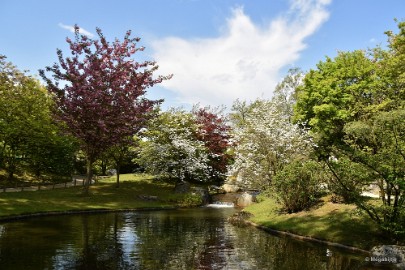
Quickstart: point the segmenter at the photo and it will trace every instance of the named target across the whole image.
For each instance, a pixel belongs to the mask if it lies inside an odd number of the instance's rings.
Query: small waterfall
[[[245,207],[251,204],[255,201],[255,198],[258,193],[254,191],[247,191],[243,192],[231,193],[226,193],[210,195],[213,203],[206,205],[208,207],[218,208]]]
[[[232,208],[234,207],[234,203],[232,202],[225,202],[217,201],[215,202],[214,202],[210,204],[205,205],[205,207],[216,208]]]

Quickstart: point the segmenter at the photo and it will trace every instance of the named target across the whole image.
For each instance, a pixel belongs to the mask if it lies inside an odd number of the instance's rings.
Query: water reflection
[[[226,218],[236,210],[230,209],[213,209],[203,208],[186,210],[127,213],[118,213],[49,217],[6,223],[0,226],[0,269],[150,269],[296,269],[360,269],[364,257],[341,253],[337,250],[331,250],[328,257],[326,247],[273,236],[250,227],[246,228],[235,227],[226,222]]]

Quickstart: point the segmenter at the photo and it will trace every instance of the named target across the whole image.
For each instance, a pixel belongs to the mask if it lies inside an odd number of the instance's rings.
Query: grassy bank
[[[82,187],[73,187],[50,190],[29,191],[0,193],[0,219],[21,215],[48,212],[94,210],[106,209],[107,210],[174,207],[185,207],[198,205],[199,201],[195,196],[177,194],[173,192],[174,185],[166,182],[155,180],[151,176],[140,174],[121,175],[121,188],[115,188],[115,178],[105,178],[90,187],[91,196],[84,196]],[[378,232],[374,223],[367,217],[359,212],[354,205],[334,204],[324,197],[322,202],[310,210],[292,214],[285,214],[280,211],[280,206],[274,199],[266,198],[261,202],[250,206],[244,209],[254,215],[252,221],[256,223],[273,229],[290,232],[295,234],[312,237],[364,249],[369,249],[375,245],[388,242]]]
[[[281,212],[281,207],[273,198],[265,198],[262,202],[249,206],[244,210],[253,214],[251,221],[258,224],[272,229],[289,232],[300,235],[316,238],[368,250],[375,245],[383,243],[388,244],[386,240],[379,234],[375,225],[368,217],[358,211],[354,205],[340,204],[331,203],[326,196],[318,205],[307,211],[297,213],[289,214]]]
[[[158,181],[147,175],[141,175],[127,174],[120,176],[121,184],[119,188],[115,188],[115,178],[108,178],[101,180],[96,184],[90,187],[91,196],[84,196],[82,193],[82,187],[74,187],[50,190],[28,191],[8,193],[0,193],[0,218],[42,212],[89,210],[107,209],[110,210],[123,209],[146,208],[174,207],[181,206],[192,206],[197,203],[196,198],[189,195],[173,194],[173,184]],[[147,199],[151,196],[157,196],[157,200]]]

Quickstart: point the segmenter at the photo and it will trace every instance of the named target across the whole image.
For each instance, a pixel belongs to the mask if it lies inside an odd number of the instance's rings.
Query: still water
[[[221,209],[201,208],[199,209],[95,214],[56,216],[36,218],[0,224],[0,269],[24,270],[33,269],[190,269],[307,269],[359,269],[364,260],[364,255],[346,253],[320,245],[316,245],[281,237],[277,237],[251,227],[237,227],[227,223],[227,217],[236,211],[228,208]]]

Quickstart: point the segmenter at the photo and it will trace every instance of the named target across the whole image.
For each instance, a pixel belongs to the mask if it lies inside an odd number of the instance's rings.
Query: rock
[[[235,193],[241,190],[240,189],[237,185],[227,184],[225,184],[220,187],[227,193]]]
[[[236,202],[236,205],[240,207],[245,207],[252,204],[253,202],[253,196],[250,194],[246,192],[245,192],[239,196]]]
[[[187,182],[183,181],[182,182],[178,182],[175,187],[174,190],[175,193],[188,193],[190,190],[191,185]]]
[[[240,211],[240,212],[234,214],[228,218],[228,220],[231,224],[239,226],[246,225],[245,221],[249,219],[249,218],[253,216],[253,214],[244,211]]]
[[[117,174],[117,170],[115,169],[111,169],[107,171],[107,173],[109,176],[113,176]]]
[[[218,193],[223,192],[223,189],[221,187],[214,185],[212,185],[208,187],[209,192],[210,191],[213,191]]]
[[[138,198],[144,201],[158,201],[158,197],[157,196],[145,195],[139,195]]]
[[[391,245],[380,245],[382,246],[377,246],[372,248],[371,252],[371,256],[369,259],[370,262],[374,264],[391,264],[395,265],[398,269],[405,269],[405,246]]]
[[[210,195],[208,189],[200,187],[194,187],[193,189],[193,193],[201,197],[202,205],[204,205],[209,204],[212,200]]]
[[[236,193],[226,193],[224,194],[213,194],[211,197],[213,202],[223,202],[236,204],[236,201],[240,194]]]

